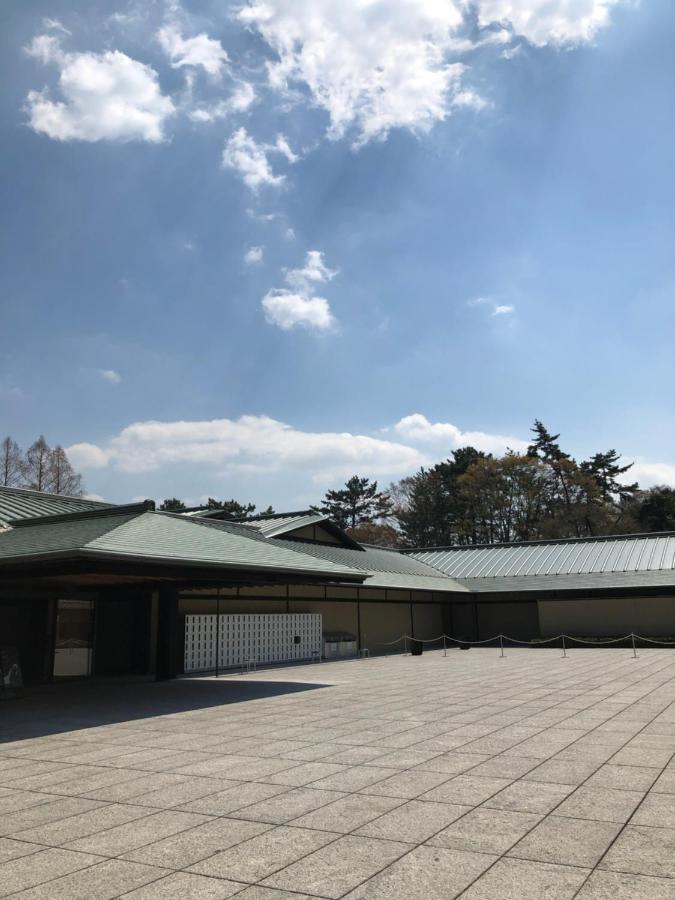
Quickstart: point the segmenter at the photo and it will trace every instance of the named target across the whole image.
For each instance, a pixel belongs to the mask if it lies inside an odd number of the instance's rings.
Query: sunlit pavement
[[[675,898],[675,650],[642,650],[636,660],[629,649],[571,650],[565,659],[556,649],[475,650],[306,665],[232,677],[189,679],[168,683],[99,682],[61,685],[29,692],[25,698],[0,704],[0,896],[31,898],[239,898],[243,900],[301,900],[305,898],[465,898],[469,900],[530,900]]]

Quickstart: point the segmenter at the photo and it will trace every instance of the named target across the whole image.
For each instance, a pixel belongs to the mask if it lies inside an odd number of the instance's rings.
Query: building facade
[[[194,617],[216,616],[214,627],[222,647],[221,617],[321,615],[323,633],[375,654],[403,648],[402,636],[431,641],[444,633],[463,640],[483,640],[502,634],[521,640],[545,638],[564,633],[584,637],[616,637],[633,632],[654,638],[675,636],[675,533],[502,545],[399,551],[360,545],[322,515],[306,511],[236,522],[222,521],[220,511],[198,510],[184,515],[157,511],[151,502],[122,506],[0,487],[0,647],[17,648],[26,680],[134,673],[170,677],[185,671],[185,640],[193,640]]]

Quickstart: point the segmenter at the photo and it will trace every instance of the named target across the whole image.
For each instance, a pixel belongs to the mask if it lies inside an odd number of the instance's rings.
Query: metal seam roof
[[[88,510],[108,508],[114,505],[101,501],[88,500],[84,498],[40,492],[27,489],[0,486],[0,527],[5,527],[11,525],[15,521],[33,517],[60,514]]]
[[[410,551],[411,556],[464,583],[493,582],[492,590],[513,590],[510,585],[524,580],[540,582],[549,578],[586,575],[617,576],[624,573],[662,573],[675,581],[675,533],[613,536],[583,540],[556,541],[475,547],[469,546]]]

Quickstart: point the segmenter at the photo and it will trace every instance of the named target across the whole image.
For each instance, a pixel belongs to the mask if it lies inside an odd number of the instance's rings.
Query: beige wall
[[[238,598],[234,597],[223,597],[220,601],[219,607],[221,614],[270,613],[278,614],[286,611],[286,599],[257,599],[249,597]],[[216,598],[190,598],[184,597],[180,599],[179,608],[181,614],[216,614],[218,607]]]
[[[323,618],[322,624],[324,632],[341,631],[353,634],[358,640],[357,604],[349,602],[327,602],[307,600],[291,600],[289,605],[291,613],[320,613]]]
[[[389,652],[397,649],[397,647],[384,647],[380,645],[385,642],[391,641],[411,632],[410,609],[409,604],[380,603],[361,602],[361,620],[362,644],[370,649],[371,653]]]
[[[571,600],[539,601],[539,616],[542,636],[546,637],[564,633],[582,636],[615,637],[633,632],[652,637],[675,635],[675,597],[626,598],[602,598]]]

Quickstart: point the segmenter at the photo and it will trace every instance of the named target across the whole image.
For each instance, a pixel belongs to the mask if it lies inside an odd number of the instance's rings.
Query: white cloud
[[[280,153],[285,156],[289,163],[294,163],[298,161],[300,157],[292,151],[286,139],[283,135],[279,135],[275,143],[274,148]]]
[[[248,82],[240,81],[227,99],[208,104],[201,105],[189,110],[188,115],[191,120],[196,122],[211,123],[245,111],[256,101],[256,94],[253,85]]]
[[[599,29],[607,25],[611,8],[621,0],[426,0],[251,0],[236,13],[240,22],[259,33],[275,55],[266,65],[270,87],[296,100],[306,91],[315,107],[325,110],[329,118],[329,136],[336,139],[353,132],[357,145],[386,137],[391,128],[406,128],[416,133],[427,132],[459,105],[481,109],[485,102],[473,91],[462,86],[466,65],[461,61],[467,52],[490,43],[505,46],[517,35],[535,45],[572,45],[593,40]],[[476,16],[481,31],[469,39]]]
[[[70,461],[76,469],[85,468],[85,469],[106,467],[110,461],[110,457],[108,453],[97,445],[90,443],[83,442],[72,445],[66,449]]]
[[[212,475],[274,475],[294,473],[315,483],[336,482],[357,472],[372,477],[401,477],[446,458],[452,450],[468,445],[500,455],[507,449],[525,450],[528,442],[517,437],[481,432],[464,431],[449,423],[431,422],[420,413],[402,418],[386,435],[373,436],[343,432],[322,432],[304,431],[264,415],[246,415],[236,419],[223,418],[204,421],[144,421],[133,423],[103,444],[79,443],[66,448],[69,458],[77,470],[108,468],[127,473],[146,473],[177,465],[191,474],[192,492],[198,495]],[[627,474],[626,481],[638,480],[642,486],[657,484],[675,485],[675,465],[639,461]]]
[[[305,432],[266,416],[243,416],[236,420],[185,421],[167,422],[148,421],[135,423],[126,428],[104,446],[81,442],[66,449],[75,468],[86,468],[110,466],[125,472],[149,472],[170,464],[211,465],[218,468],[261,466],[279,470],[296,469],[302,472],[311,471],[314,480],[348,477],[356,471],[371,475],[400,475],[411,471],[428,461],[420,451],[398,442],[349,433]]]
[[[261,246],[252,246],[245,252],[244,259],[245,263],[249,265],[253,265],[261,263],[263,258],[264,248]]]
[[[186,66],[195,67],[201,67],[209,74],[215,76],[220,74],[229,61],[228,54],[218,40],[209,38],[205,32],[190,38],[184,38],[176,24],[169,24],[161,27],[157,34],[157,38],[163,50],[168,57],[173,68],[178,68]]]
[[[230,110],[234,112],[244,112],[253,104],[256,99],[256,93],[252,84],[245,81],[241,81],[236,86],[228,102]]]
[[[50,35],[38,35],[27,48],[27,52],[45,64],[50,63],[59,69],[59,90],[62,100],[51,100],[48,90],[30,92],[26,98],[30,128],[57,140],[82,140],[86,141],[111,140],[142,140],[152,142],[162,142],[164,121],[176,111],[172,100],[161,93],[157,73],[150,67],[118,51],[100,53],[68,53],[63,51],[58,39]]]
[[[247,132],[245,128],[241,127],[226,142],[222,158],[223,166],[232,169],[238,173],[249,188],[256,191],[263,185],[278,186],[285,180],[283,175],[275,175],[267,158],[268,146],[263,144],[258,144]]]
[[[348,129],[355,129],[358,143],[385,137],[392,127],[406,127],[417,132],[425,132],[447,115],[449,98],[458,84],[464,66],[449,62],[446,57],[454,33],[463,23],[462,3],[457,0],[387,0],[377,3],[358,0],[254,0],[238,12],[238,20],[257,31],[279,58],[268,64],[269,83],[277,90],[286,91],[294,84],[306,85],[315,105],[327,111],[330,118],[330,136],[342,137]]]
[[[518,437],[470,431],[464,432],[453,424],[440,422],[432,423],[423,414],[415,413],[401,419],[394,427],[394,431],[402,437],[414,443],[429,444],[444,448],[442,452],[446,454],[451,450],[469,445],[485,452],[501,454],[509,448],[516,451],[526,450],[529,442]]]
[[[641,487],[648,487],[664,485],[675,488],[675,465],[660,463],[650,463],[637,461],[632,467],[621,479],[627,483],[631,483],[637,481]]]
[[[267,293],[262,302],[263,307],[267,321],[278,326],[283,330],[290,330],[298,326],[320,331],[330,330],[335,324],[335,319],[330,310],[329,302],[325,298],[314,295],[310,296],[284,289],[273,289]]]
[[[509,315],[515,312],[515,306],[508,304],[499,304],[495,305],[492,313],[493,316]]]
[[[306,255],[304,267],[287,270],[284,277],[290,289],[282,288],[270,290],[263,299],[262,304],[267,321],[278,326],[283,330],[290,330],[298,326],[321,331],[328,331],[337,323],[331,312],[328,300],[315,294],[315,286],[330,281],[338,274],[338,270],[329,269],[324,263],[322,251],[310,250]]]
[[[306,291],[310,290],[312,284],[329,282],[338,274],[339,270],[335,269],[330,269],[325,265],[322,251],[311,250],[306,253],[305,264],[302,268],[292,269],[286,272],[285,279],[292,287]]]
[[[121,375],[117,371],[110,369],[100,369],[96,371],[100,377],[104,380],[111,384],[119,384],[122,380]]]
[[[517,34],[537,46],[575,44],[591,42],[599,30],[608,24],[611,8],[622,0],[478,0],[477,6],[479,26],[485,27],[497,23],[510,28]]]

